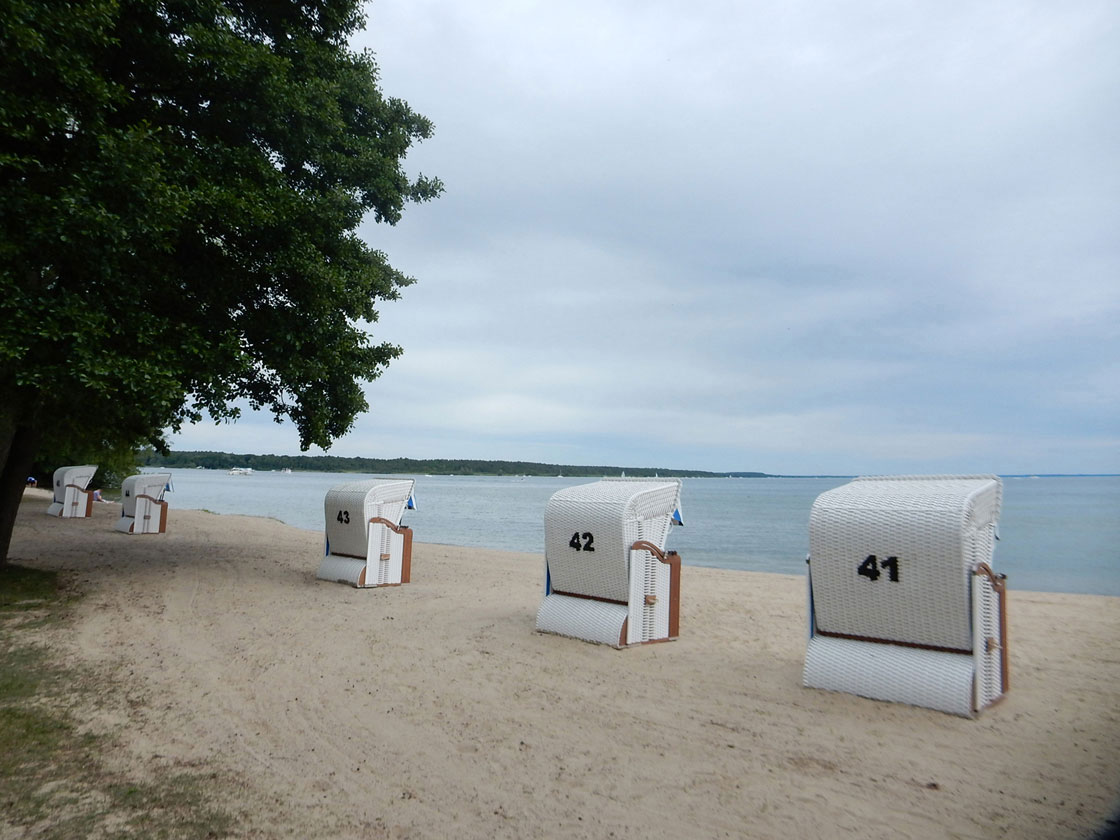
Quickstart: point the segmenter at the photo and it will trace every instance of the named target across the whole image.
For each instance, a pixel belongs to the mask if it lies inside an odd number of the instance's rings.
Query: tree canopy
[[[44,443],[162,443],[161,430],[204,418],[236,419],[238,399],[294,422],[302,446],[328,447],[367,407],[361,383],[376,378],[401,349],[369,338],[378,301],[393,300],[411,280],[355,234],[363,218],[394,224],[408,202],[428,201],[443,190],[438,179],[406,174],[402,162],[411,145],[432,135],[431,122],[379,89],[374,57],[349,50],[348,41],[363,23],[358,0],[0,0],[0,459],[0,560],[6,555],[12,517],[29,461]]]

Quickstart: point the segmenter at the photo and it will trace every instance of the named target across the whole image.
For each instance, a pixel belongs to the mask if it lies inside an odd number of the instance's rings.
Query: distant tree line
[[[258,471],[272,471],[277,470],[398,474],[462,475],[607,476],[650,477],[770,477],[761,472],[713,472],[696,470],[588,465],[563,465],[532,462],[459,459],[412,459],[406,458],[380,459],[324,455],[320,456],[259,455],[204,451],[177,451],[162,455],[151,448],[140,453],[142,466],[159,467],[222,469],[249,468]]]

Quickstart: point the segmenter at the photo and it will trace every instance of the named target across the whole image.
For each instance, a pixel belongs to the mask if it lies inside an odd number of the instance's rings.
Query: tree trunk
[[[11,538],[27,478],[35,456],[40,436],[37,430],[30,426],[13,425],[0,430],[0,456],[2,463],[0,470],[0,567],[7,564]]]

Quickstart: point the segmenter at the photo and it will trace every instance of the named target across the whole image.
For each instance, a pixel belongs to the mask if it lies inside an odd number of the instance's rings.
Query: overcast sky
[[[1120,472],[1120,3],[1106,2],[823,2],[714,0],[492,0],[373,0],[367,30],[353,44],[376,52],[383,90],[434,120],[437,133],[408,156],[407,168],[444,179],[447,193],[434,203],[410,207],[396,228],[364,224],[363,237],[419,282],[382,309],[374,337],[402,345],[406,353],[367,389],[371,409],[330,452],[370,457],[472,458],[783,473]],[[173,448],[298,454],[295,427],[250,415],[235,425],[200,424],[172,438]]]

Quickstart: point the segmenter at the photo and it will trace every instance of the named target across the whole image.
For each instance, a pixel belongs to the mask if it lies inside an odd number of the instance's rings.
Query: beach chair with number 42
[[[80,465],[78,466],[66,466],[56,469],[53,475],[53,500],[46,511],[48,515],[70,518],[87,518],[92,514],[93,493],[87,489],[97,470],[97,465]]]
[[[549,499],[545,514],[545,594],[537,613],[536,630],[618,647],[674,639],[679,633],[680,556],[664,550],[671,524],[683,524],[680,512],[681,481],[674,479],[607,479],[558,491]]]
[[[1005,576],[993,573],[993,556],[1003,488],[996,476],[899,476],[861,478],[818,496],[810,515],[809,595],[809,638],[803,674],[804,685],[930,708],[971,717],[1009,691]]]
[[[317,573],[318,578],[352,585],[361,588],[403,584],[410,582],[411,567],[412,529],[400,524],[405,510],[415,508],[413,479],[376,479],[342,484],[331,489],[325,496],[325,511],[326,551]]]
[[[148,473],[130,476],[122,482],[121,491],[122,513],[115,526],[115,530],[129,534],[160,534],[166,532],[168,503],[162,499],[170,483],[171,475],[164,473]]]

